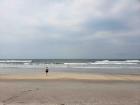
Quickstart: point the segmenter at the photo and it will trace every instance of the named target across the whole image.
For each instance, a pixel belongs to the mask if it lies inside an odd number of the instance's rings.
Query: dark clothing
[[[46,68],[46,73],[48,73],[48,68]]]
[[[48,71],[49,71],[47,66],[46,68],[46,72],[45,70],[47,76]]]

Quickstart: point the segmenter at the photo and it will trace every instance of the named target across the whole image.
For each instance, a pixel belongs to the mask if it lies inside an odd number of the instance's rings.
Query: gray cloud
[[[140,33],[139,29],[140,25],[140,12],[140,2],[137,0],[116,0],[118,1],[110,0],[56,0],[11,0],[1,0],[0,3],[0,50],[0,58],[139,58],[140,44],[139,40],[140,38]]]

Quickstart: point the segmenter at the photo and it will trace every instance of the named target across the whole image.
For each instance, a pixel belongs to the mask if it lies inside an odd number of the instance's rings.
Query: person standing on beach
[[[46,77],[47,75],[49,70],[47,66],[45,71],[46,73]]]

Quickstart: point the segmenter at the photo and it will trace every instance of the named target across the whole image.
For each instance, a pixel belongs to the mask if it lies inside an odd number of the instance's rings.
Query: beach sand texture
[[[31,75],[32,74],[27,74],[3,75],[0,76],[0,105],[140,105],[140,76],[138,75],[123,75],[95,74],[81,73],[57,72],[51,72],[46,76],[44,72],[39,73],[41,74],[36,73]]]
[[[5,75],[1,75],[0,78],[1,79],[24,79],[22,80],[31,79],[31,80],[34,79],[44,80],[61,79],[66,79],[81,80],[97,80],[101,81],[99,80],[104,81],[102,80],[107,81],[116,81],[114,80],[119,81],[140,81],[140,75],[125,75],[117,74],[113,75],[109,74],[97,74],[91,73],[93,74],[87,73],[81,73],[65,72],[49,72],[47,76],[46,75],[44,72],[39,72],[41,73],[36,72],[38,73],[21,74],[17,74],[9,75],[10,74]]]
[[[140,83],[138,82],[104,82],[106,81],[100,82],[96,81],[92,82],[91,81],[89,82],[81,80],[76,81],[74,80],[14,80],[10,81],[8,80],[4,80],[0,82],[0,105],[140,105]]]

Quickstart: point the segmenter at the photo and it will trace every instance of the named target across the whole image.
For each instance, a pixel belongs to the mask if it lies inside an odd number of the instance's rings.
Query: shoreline
[[[13,80],[27,80],[25,81],[32,80],[68,80],[83,81],[121,81],[119,82],[123,81],[126,82],[124,81],[128,82],[126,81],[136,82],[140,82],[140,75],[126,75],[114,74],[116,75],[108,74],[92,74],[84,73],[86,74],[82,73],[83,74],[77,73],[61,72],[49,72],[47,76],[43,73],[37,74],[21,74],[9,75],[11,74],[5,75],[0,75],[0,81],[7,80],[7,81],[10,80],[8,81]]]

